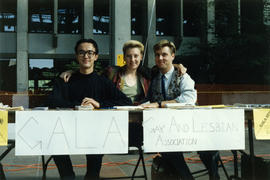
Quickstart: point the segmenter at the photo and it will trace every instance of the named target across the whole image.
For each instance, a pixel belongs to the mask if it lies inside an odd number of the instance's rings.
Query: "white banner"
[[[128,111],[105,111],[16,111],[16,136],[15,155],[45,155],[68,154],[105,154],[128,153]]]
[[[161,152],[184,151],[218,150],[236,150],[245,148],[244,114],[244,110],[240,109],[193,109],[187,110],[165,109],[160,109],[156,110],[143,111],[143,117],[144,121],[143,125],[144,129],[144,152]]]

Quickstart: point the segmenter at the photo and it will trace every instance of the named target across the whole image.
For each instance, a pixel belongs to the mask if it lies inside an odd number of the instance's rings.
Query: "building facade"
[[[251,4],[269,3],[269,0],[167,0],[47,0],[0,0],[0,91],[25,92],[31,91],[36,92],[45,87],[49,86],[51,80],[62,71],[68,69],[74,57],[74,46],[77,40],[81,38],[92,38],[96,40],[100,48],[100,56],[99,60],[102,65],[117,65],[122,59],[122,46],[124,42],[130,39],[135,39],[143,42],[146,48],[146,53],[144,57],[144,65],[151,67],[154,65],[154,55],[152,49],[153,45],[161,39],[168,39],[174,42],[177,47],[177,56],[186,56],[199,54],[201,50],[196,47],[202,43],[209,43],[215,41],[217,35],[225,34],[227,29],[234,32],[241,33],[244,26],[241,22],[241,18],[248,15],[247,10]],[[262,17],[257,17],[269,25],[269,6],[264,6]],[[224,7],[229,8],[229,11],[220,13]]]

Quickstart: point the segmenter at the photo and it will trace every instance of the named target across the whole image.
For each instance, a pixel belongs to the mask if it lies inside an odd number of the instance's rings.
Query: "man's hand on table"
[[[85,97],[82,101],[81,106],[89,106],[95,108],[100,108],[100,106],[99,102],[98,102],[91,98]]]
[[[144,108],[159,108],[159,104],[157,103],[149,103],[147,104],[142,104],[141,106]]]

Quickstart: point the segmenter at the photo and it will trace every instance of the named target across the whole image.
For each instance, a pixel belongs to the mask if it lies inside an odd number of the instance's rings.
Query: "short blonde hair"
[[[144,45],[140,42],[136,40],[130,40],[125,43],[124,44],[122,49],[123,51],[124,57],[125,55],[127,50],[131,48],[137,48],[139,49],[141,54],[143,55],[144,53]]]
[[[155,44],[153,48],[154,52],[158,51],[159,50],[162,48],[167,46],[167,48],[168,46],[171,52],[171,54],[175,54],[176,52],[176,48],[173,42],[171,42],[165,39],[164,39],[160,41],[156,44]]]

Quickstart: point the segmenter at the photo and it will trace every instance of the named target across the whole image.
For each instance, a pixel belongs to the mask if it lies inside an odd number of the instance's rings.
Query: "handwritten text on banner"
[[[18,111],[16,114],[16,138],[15,155],[44,155],[67,154],[101,154],[128,153],[128,111],[102,111]]]
[[[254,119],[254,123],[255,135],[256,139],[261,140],[269,140],[270,138],[270,109],[254,109],[253,112]]]
[[[182,110],[165,109],[163,110],[151,110],[143,112],[144,124],[143,122],[144,132],[144,148],[145,152],[160,152],[183,151],[217,150],[245,149],[244,122],[244,110],[236,109],[204,109]]]
[[[8,111],[0,111],[0,146],[5,145],[7,145],[8,137]]]

